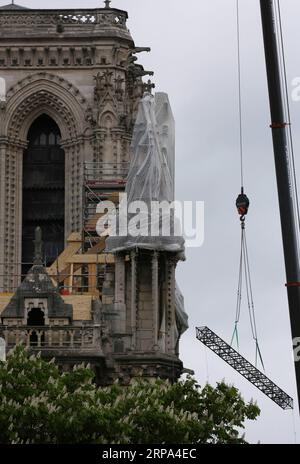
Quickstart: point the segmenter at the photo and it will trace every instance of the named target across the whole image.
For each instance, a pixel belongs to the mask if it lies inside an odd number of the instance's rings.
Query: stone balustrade
[[[46,350],[77,350],[82,351],[100,349],[100,326],[84,326],[79,327],[71,326],[64,326],[60,327],[56,326],[0,326],[0,337],[5,340],[8,350],[18,344],[23,343],[26,347],[35,348],[41,351]]]
[[[78,25],[95,24],[106,26],[115,26],[126,29],[127,12],[117,10],[110,8],[112,9],[95,9],[73,10],[20,10],[12,11],[0,10],[0,25],[14,25],[18,26],[39,25],[68,24]]]

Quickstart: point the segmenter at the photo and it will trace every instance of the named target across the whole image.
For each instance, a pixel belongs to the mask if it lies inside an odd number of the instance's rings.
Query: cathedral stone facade
[[[130,158],[130,144],[139,102],[144,93],[154,87],[150,80],[145,84],[143,77],[152,74],[137,63],[137,55],[151,49],[136,46],[127,27],[127,13],[111,7],[107,0],[104,8],[84,10],[31,10],[13,4],[0,8],[0,293],[0,335],[5,339],[8,349],[20,341],[50,357],[54,356],[66,369],[80,361],[89,361],[96,368],[98,383],[109,383],[117,378],[127,381],[135,375],[158,376],[174,379],[180,375],[182,364],[178,357],[178,340],[186,325],[185,314],[176,311],[176,303],[181,298],[176,291],[175,268],[180,258],[178,254],[133,250],[113,255],[104,252],[105,244],[92,232],[95,228],[95,200],[113,199],[125,188]],[[40,245],[39,227],[43,234],[43,259],[35,256]],[[38,242],[34,253],[33,240]]]

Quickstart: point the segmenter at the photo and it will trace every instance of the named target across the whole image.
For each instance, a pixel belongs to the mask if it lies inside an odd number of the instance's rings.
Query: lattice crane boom
[[[207,327],[198,327],[196,330],[196,335],[197,339],[214,352],[244,377],[284,410],[291,409],[293,408],[293,399],[253,365],[217,335]]]

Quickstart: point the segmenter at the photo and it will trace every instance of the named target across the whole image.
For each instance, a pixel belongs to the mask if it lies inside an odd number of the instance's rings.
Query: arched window
[[[0,77],[0,102],[6,102],[6,84],[5,79]]]
[[[28,312],[27,321],[27,326],[35,327],[44,326],[45,324],[45,317],[43,311],[39,308],[33,308]],[[30,331],[30,346],[38,346],[39,339],[38,334],[39,331]],[[43,332],[41,336],[40,334],[40,342],[42,346],[44,343],[45,337]]]
[[[28,146],[24,152],[23,161],[23,191],[22,208],[23,212],[22,237],[22,275],[26,274],[31,266],[33,255],[33,247],[34,231],[37,226],[42,227],[43,235],[43,252],[46,265],[50,266],[64,248],[65,195],[65,154],[59,143],[61,134],[59,128],[53,119],[44,113],[36,119],[30,128],[27,136]]]
[[[30,326],[44,326],[45,324],[45,319],[44,312],[39,308],[32,308],[28,313],[27,321],[27,325]]]

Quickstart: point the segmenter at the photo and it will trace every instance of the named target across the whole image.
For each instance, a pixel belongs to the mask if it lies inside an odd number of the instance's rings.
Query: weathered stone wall
[[[27,145],[27,134],[31,125],[38,116],[45,113],[55,120],[62,134],[61,146],[65,150],[66,168],[65,191],[65,239],[73,232],[80,232],[82,228],[82,205],[83,171],[85,162],[96,163],[113,177],[121,165],[129,160],[129,146],[137,103],[143,91],[141,76],[146,74],[141,66],[134,64],[133,54],[136,50],[126,24],[127,12],[110,9],[75,11],[30,10],[14,11],[0,10],[0,76],[6,83],[6,101],[2,101],[0,107],[0,275],[4,275],[3,268],[8,271],[0,282],[0,290],[10,291],[18,284],[18,278],[12,276],[20,272],[21,251],[22,203],[22,174],[23,152]]]

